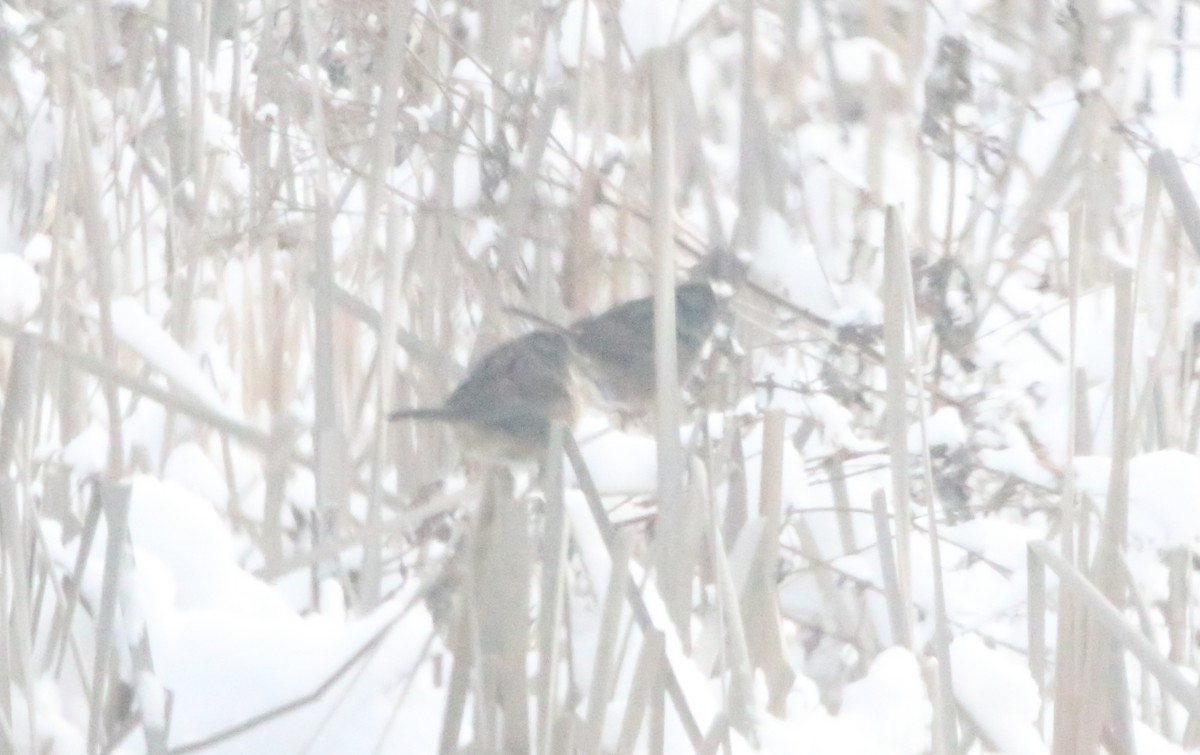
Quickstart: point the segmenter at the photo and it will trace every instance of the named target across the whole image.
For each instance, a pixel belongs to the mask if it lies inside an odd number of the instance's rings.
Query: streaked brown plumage
[[[447,422],[455,428],[466,455],[489,461],[516,462],[537,459],[545,453],[552,421],[571,423],[577,413],[571,370],[571,348],[567,334],[548,330],[539,330],[506,342],[483,357],[440,407],[399,410],[390,414],[389,419],[433,419]]]
[[[586,374],[597,387],[603,399],[621,413],[641,414],[651,409],[656,395],[654,341],[654,312],[653,297],[643,297],[616,306],[602,313],[576,321],[569,329],[572,340]],[[681,382],[688,378],[698,362],[703,346],[711,334],[716,321],[718,304],[714,291],[707,281],[684,283],[676,287],[676,339],[678,375]]]

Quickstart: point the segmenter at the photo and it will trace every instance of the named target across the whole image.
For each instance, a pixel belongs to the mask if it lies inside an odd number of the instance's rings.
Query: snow
[[[1049,752],[1035,726],[1040,706],[1040,698],[1035,684],[1026,667],[1019,662],[987,647],[977,635],[964,635],[955,639],[950,648],[954,695],[995,751],[1013,755],[1040,755]]]
[[[1200,535],[1200,457],[1173,448],[1134,456],[1129,463],[1129,522],[1130,538],[1145,547],[1165,550],[1191,546]],[[1111,460],[1106,457],[1079,457],[1076,461],[1077,483],[1080,489],[1089,493],[1102,510],[1107,500]]]
[[[879,84],[899,85],[903,83],[904,77],[900,61],[896,53],[874,38],[864,36],[840,40],[834,46],[834,59],[843,83],[853,86],[869,86]],[[874,82],[874,57],[880,61],[880,69],[883,74],[883,82]]]
[[[0,320],[10,324],[20,324],[32,317],[41,303],[41,278],[31,264],[18,254],[0,252]]]
[[[571,68],[577,68],[585,57],[599,58],[603,55],[604,49],[603,26],[598,6],[594,3],[577,0],[567,4],[559,24],[557,49],[562,65]]]
[[[219,511],[225,511],[229,498],[229,491],[226,485],[224,472],[213,462],[209,454],[195,442],[188,441],[179,444],[171,451],[163,467],[163,480],[175,483],[200,496]]]
[[[795,304],[813,311],[827,311],[835,307],[834,293],[820,264],[814,246],[794,238],[788,224],[777,212],[767,211],[763,216],[759,230],[759,244],[750,261],[750,275],[752,279],[766,282]]]
[[[510,19],[448,3],[415,3],[383,191],[404,226],[393,247],[381,220],[363,237],[387,31],[382,16],[347,19],[334,2],[305,3],[311,28],[246,2],[227,29],[215,18],[209,54],[177,53],[186,175],[174,176],[162,94],[151,62],[165,40],[161,27],[137,23],[144,0],[111,0],[114,47],[80,60],[69,88],[50,74],[78,42],[49,17],[0,4],[5,50],[0,109],[10,137],[0,170],[0,321],[98,356],[94,243],[112,244],[117,368],[254,427],[295,419],[300,433],[289,448],[253,449],[123,387],[113,417],[96,377],[54,357],[38,358],[36,401],[13,443],[14,509],[37,537],[11,582],[38,585],[30,678],[12,683],[0,750],[73,754],[84,750],[109,532],[102,516],[85,560],[82,534],[94,481],[106,474],[111,427],[120,424],[124,467],[110,484],[130,485],[128,558],[120,564],[113,671],[134,693],[134,713],[184,747],[286,705],[297,707],[205,750],[217,753],[435,752],[455,662],[447,622],[435,622],[421,591],[436,567],[483,532],[478,493],[489,473],[472,463],[455,466],[448,433],[389,430],[375,470],[378,402],[423,395],[453,379],[415,349],[380,367],[378,334],[340,305],[334,313],[336,415],[347,442],[341,552],[326,562],[313,556],[317,481],[306,423],[315,413],[311,263],[316,166],[327,164],[336,283],[359,304],[381,310],[391,296],[404,334],[461,363],[480,334],[496,342],[527,326],[502,314],[512,304],[561,321],[648,290],[651,250],[648,58],[665,49],[677,56],[674,246],[681,273],[708,247],[728,245],[749,256],[751,286],[736,291],[702,378],[684,387],[694,404],[681,433],[693,461],[704,464],[735,583],[751,585],[762,535],[763,410],[785,412],[778,578],[784,667],[797,675],[780,708],[766,711],[771,674],[755,668],[751,728],[728,735],[731,752],[897,755],[930,751],[935,577],[944,583],[955,700],[981,739],[969,752],[1045,753],[1040,698],[1028,671],[1028,543],[1057,540],[1064,470],[1073,464],[1093,529],[1105,505],[1112,452],[1113,267],[1139,271],[1133,371],[1138,409],[1125,559],[1156,643],[1166,648],[1170,559],[1186,559],[1200,537],[1200,461],[1189,443],[1195,411],[1193,326],[1200,317],[1200,271],[1165,196],[1149,259],[1137,259],[1149,154],[1172,148],[1191,187],[1199,186],[1196,10],[1101,0],[1097,50],[1077,50],[1072,21],[1031,25],[980,0],[950,3],[925,16],[924,39],[907,39],[911,8],[893,2],[880,19],[856,4],[756,3],[752,49],[740,5],[702,0],[565,0],[528,4]],[[915,621],[913,650],[893,646],[874,508],[879,492],[895,533],[881,340],[884,207],[897,208],[910,249],[959,261],[976,298],[952,289],[941,303],[952,322],[979,321],[973,374],[934,360],[940,333],[923,301],[916,325],[924,373],[907,381],[910,413],[924,384],[928,419],[905,418],[911,459],[931,451],[937,485],[962,483],[966,512],[943,510],[912,464],[907,587]],[[689,587],[694,603],[686,627],[671,624],[650,568],[659,521],[653,417],[624,423],[591,406],[574,429],[615,529],[633,545],[631,570],[701,727],[729,706],[731,646],[704,544]],[[580,701],[593,672],[601,609],[613,570],[608,548],[569,466],[562,498],[568,525],[560,700]],[[972,97],[954,107],[955,156],[935,154],[918,138],[926,82],[941,35],[961,35],[971,49]],[[615,746],[636,685],[642,637],[624,606],[603,740]],[[1100,210],[1086,225],[1077,358],[1080,396],[1070,395],[1067,289],[1068,212]],[[768,160],[750,193],[762,201],[759,227],[744,230],[742,140],[747,95],[761,105]],[[1168,722],[1134,684],[1130,693],[1139,752],[1180,753],[1182,714]],[[381,601],[363,600],[364,526],[379,511],[386,530]],[[517,505],[528,506],[534,544],[551,504],[532,467],[516,475]],[[541,164],[529,162],[529,129],[551,93],[564,93]],[[506,226],[514,171],[534,177],[529,214]],[[282,569],[264,542],[264,503],[280,493]],[[483,701],[469,695],[459,749],[488,749],[474,723]],[[1069,458],[1067,414],[1077,397],[1089,454]],[[666,715],[666,752],[690,752],[675,714]],[[517,240],[517,265],[498,269],[496,239]],[[396,254],[397,289],[379,283],[383,251]],[[108,749],[144,753],[140,725]],[[82,221],[81,202],[96,201],[103,239]],[[146,637],[153,668],[134,667],[131,645]],[[833,110],[830,53],[849,109]],[[486,651],[490,616],[475,616],[473,642]],[[313,94],[325,108],[325,139],[314,138]],[[929,531],[938,516],[942,573],[936,575]],[[64,590],[80,595],[69,625],[61,625]],[[0,340],[0,387],[11,375],[10,345]],[[195,205],[182,208],[163,190],[173,180]],[[325,60],[345,64],[349,82],[332,82]],[[95,197],[79,190],[80,167],[93,171]],[[441,515],[398,526],[428,504]],[[1045,616],[1051,645],[1058,618],[1051,598]],[[22,649],[1,632],[6,658]],[[805,311],[784,309],[757,286]]]
[[[871,748],[861,752],[892,753],[899,755],[915,755],[927,751],[930,745],[930,727],[932,709],[917,659],[910,651],[893,646],[881,652],[875,659],[864,678],[846,686],[839,717],[846,727],[860,728]]]
[[[167,724],[166,716],[167,706],[165,691],[157,678],[152,674],[143,671],[138,677],[136,688],[139,704],[143,712],[143,720],[146,725],[155,729],[164,729]]]
[[[224,405],[212,386],[180,345],[156,322],[150,317],[138,302],[131,298],[122,298],[112,302],[111,309],[113,331],[117,339],[136,352],[192,397],[218,413],[227,414]]]
[[[647,493],[657,489],[657,453],[654,439],[643,433],[633,433],[616,430],[609,430],[600,432],[592,439],[581,442],[581,452],[595,483],[602,494],[611,495]],[[568,485],[576,484],[575,474],[568,461],[565,465],[565,475]]]
[[[15,750],[20,753],[35,752],[51,755],[74,755],[86,751],[86,731],[71,721],[63,707],[64,703],[55,680],[48,677],[41,677],[32,681],[33,701],[32,711],[23,686],[15,684],[10,686],[13,707],[10,729],[15,738]]]
[[[950,451],[958,448],[966,442],[966,431],[960,412],[954,407],[947,406],[935,411],[925,423],[923,435],[921,424],[915,424],[909,427],[907,445],[910,452],[915,453],[923,446],[922,440],[923,436],[931,449],[940,447]]]
[[[217,748],[222,753],[249,753],[277,747],[293,752],[315,735],[318,751],[359,750],[376,741],[408,742],[426,752],[436,744],[436,729],[416,723],[438,707],[445,690],[433,688],[428,677],[412,668],[432,629],[428,613],[419,607],[402,614],[413,595],[401,594],[369,616],[355,619],[340,612],[302,617],[286,606],[271,587],[242,571],[234,561],[228,532],[210,505],[177,486],[142,475],[133,480],[128,517],[136,570],[128,576],[148,609],[149,633],[157,678],[141,675],[136,688],[147,715],[164,710],[164,690],[172,690],[171,743],[177,747],[314,692],[325,679],[377,634],[385,633],[374,658],[385,663],[364,675],[355,675],[315,702]],[[90,600],[97,600],[106,536],[103,519],[82,585]],[[408,678],[416,690],[389,733],[387,728],[396,678]],[[314,711],[337,712],[343,695],[349,695],[349,706],[332,727],[321,729]],[[39,701],[39,727],[56,723],[53,702]],[[63,569],[71,569],[75,557],[75,541],[62,551]],[[117,752],[141,752],[140,736],[133,736]],[[56,730],[65,741],[68,732]]]
[[[639,57],[651,51],[675,44],[685,37],[713,6],[715,0],[623,0],[619,13],[620,24],[626,41],[634,57]]]
[[[1086,94],[1099,90],[1103,84],[1102,73],[1097,69],[1093,67],[1088,67],[1080,76],[1076,85],[1079,92]]]

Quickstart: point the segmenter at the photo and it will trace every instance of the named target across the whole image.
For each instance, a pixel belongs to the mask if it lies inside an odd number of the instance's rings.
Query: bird
[[[654,334],[654,298],[649,296],[622,303],[599,314],[577,320],[567,328],[583,372],[596,387],[603,401],[622,414],[639,415],[648,412],[653,406],[656,394]],[[718,311],[717,297],[709,281],[693,281],[678,285],[675,290],[677,363],[679,382],[685,381],[696,367],[705,343],[713,331]]]
[[[565,333],[549,330],[537,330],[506,342],[484,356],[439,407],[400,409],[388,414],[391,421],[406,419],[443,421],[454,427],[465,455],[483,461],[507,464],[537,460],[545,453],[553,422],[573,423],[577,410],[570,340]]]

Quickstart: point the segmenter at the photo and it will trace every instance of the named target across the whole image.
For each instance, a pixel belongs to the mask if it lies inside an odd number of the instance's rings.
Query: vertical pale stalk
[[[96,616],[95,651],[87,735],[88,752],[96,752],[100,749],[106,707],[109,703],[109,679],[113,671],[111,661],[115,643],[115,617],[119,595],[122,552],[125,545],[129,488],[125,487],[112,487],[96,482],[94,494],[104,512],[107,526],[107,537],[100,604]]]
[[[1172,551],[1167,557],[1168,575],[1168,598],[1164,612],[1166,621],[1169,641],[1168,659],[1177,665],[1185,667],[1191,663],[1191,631],[1189,610],[1190,596],[1189,574],[1191,555],[1186,549],[1181,548]],[[1169,738],[1174,738],[1178,728],[1173,715],[1171,702],[1164,694],[1162,703],[1162,732]]]
[[[740,128],[739,137],[738,217],[734,241],[741,248],[758,249],[758,234],[763,208],[765,189],[763,184],[767,167],[763,161],[764,149],[763,138],[766,128],[755,90],[756,74],[755,57],[756,53],[755,0],[741,0],[742,39]]]
[[[538,750],[546,755],[556,752],[556,722],[558,715],[555,704],[558,676],[557,672],[563,625],[564,595],[566,582],[568,541],[563,496],[563,452],[562,443],[564,428],[560,423],[554,423],[543,472],[543,487],[546,496],[545,521],[542,541],[541,578],[538,625],[538,674],[537,678]]]
[[[795,673],[787,661],[779,611],[777,576],[782,509],[783,458],[786,416],[784,410],[776,408],[767,410],[763,422],[763,449],[759,509],[764,525],[754,563],[753,575],[745,591],[743,616],[746,620],[747,643],[756,666],[764,671],[769,694],[768,707],[774,715],[784,716],[786,712],[786,698],[795,680]]]
[[[1113,446],[1107,502],[1089,577],[1118,611],[1125,603],[1125,591],[1121,571],[1128,523],[1128,463],[1132,448],[1131,405],[1133,332],[1135,311],[1133,297],[1133,272],[1127,269],[1117,269],[1114,274],[1114,313]],[[1090,752],[1099,740],[1102,726],[1116,710],[1116,696],[1129,694],[1120,684],[1124,676],[1113,677],[1113,659],[1118,653],[1111,639],[1102,634],[1095,621],[1088,621],[1085,645],[1083,696],[1080,703],[1081,715],[1077,745],[1077,752]]]
[[[90,146],[92,142],[90,125],[87,121],[88,108],[83,106],[86,96],[78,76],[72,76],[71,88],[75,106],[75,138],[70,140],[76,148],[79,185],[83,194],[82,198],[85,234],[96,263],[96,293],[100,324],[101,348],[104,360],[110,364],[116,361],[116,341],[113,331],[111,307],[113,292],[113,270],[112,247],[100,207],[101,198],[95,175]],[[123,433],[119,399],[115,384],[105,381],[102,389],[108,416],[108,448],[105,479],[111,482],[119,478],[123,472]]]
[[[723,642],[730,679],[728,700],[726,706],[729,721],[757,748],[759,740],[755,719],[757,709],[754,686],[754,671],[748,646],[745,617],[731,570],[720,528],[708,492],[708,485],[693,484],[697,499],[692,501],[695,511],[704,512],[708,526],[707,538],[720,608],[720,619],[725,629]],[[758,550],[759,555],[772,552],[767,538],[772,534],[768,526],[762,530]],[[698,460],[692,463],[692,480],[707,482],[707,476]],[[775,546],[778,541],[776,521]],[[773,584],[774,574],[769,576]]]
[[[1082,208],[1071,212],[1069,223],[1068,277],[1069,337],[1068,361],[1070,402],[1068,408],[1067,458],[1060,504],[1061,547],[1063,558],[1075,564],[1077,527],[1088,528],[1088,520],[1076,523],[1076,479],[1074,463],[1078,449],[1079,406],[1076,400],[1082,382],[1078,367],[1078,314],[1081,280]],[[1059,590],[1055,668],[1054,741],[1056,751],[1064,751],[1075,732],[1075,723],[1079,710],[1076,701],[1080,691],[1074,675],[1079,663],[1079,611],[1073,595],[1068,590]],[[1031,657],[1031,665],[1036,661]]]
[[[671,47],[653,51],[647,60],[650,82],[651,193],[650,249],[654,260],[654,320],[657,409],[656,418],[658,509],[657,539],[655,545],[658,586],[669,616],[685,649],[690,643],[690,577],[694,554],[679,546],[677,538],[690,530],[683,490],[684,455],[679,433],[683,416],[676,347],[674,212],[675,190],[675,123],[677,75],[680,51]],[[677,684],[677,680],[668,680],[656,663],[653,678],[654,692],[648,700],[651,708],[650,739],[652,749],[664,739],[664,705],[661,691],[664,683]]]
[[[935,629],[934,642],[939,706],[936,712],[935,751],[954,753],[958,747],[957,709],[954,699],[949,648],[952,638],[947,619],[939,533],[936,488],[933,481],[926,430],[927,407],[924,389],[924,369],[919,351],[915,349],[908,361],[898,364],[896,357],[903,355],[906,323],[911,341],[916,344],[916,311],[912,288],[911,264],[895,209],[888,207],[885,230],[885,291],[888,320],[896,318],[900,333],[895,334],[896,325],[885,324],[889,406],[888,417],[889,448],[893,456],[892,470],[894,491],[899,495],[896,476],[903,476],[904,495],[908,496],[907,413],[905,405],[906,383],[893,384],[894,376],[903,382],[910,368],[913,374],[921,441],[922,469],[928,500],[929,541],[932,566]],[[900,447],[904,447],[903,466],[897,464],[895,454]],[[901,567],[905,568],[905,560],[902,556]],[[904,526],[902,518],[897,530]]]
[[[895,533],[899,597],[904,611],[902,634],[894,639],[908,646],[912,642],[911,573],[911,527],[909,465],[907,442],[908,411],[907,406],[907,388],[908,362],[905,330],[906,292],[908,287],[904,277],[909,273],[896,209],[889,207],[886,214],[884,252],[884,333],[887,388],[887,406],[886,425],[890,459],[891,499],[896,523]]]
[[[378,371],[376,383],[373,450],[370,490],[360,592],[360,598],[365,608],[373,607],[379,599],[381,589],[383,540],[380,532],[383,508],[382,479],[389,452],[387,412],[392,399],[397,326],[398,300],[402,293],[398,284],[398,262],[403,252],[400,246],[404,217],[401,205],[394,201],[387,204],[386,237],[380,267],[382,306],[378,345]],[[375,248],[375,229],[387,187],[387,172],[394,162],[395,142],[393,131],[399,104],[398,88],[400,83],[412,6],[408,0],[394,0],[388,3],[386,15],[388,34],[381,63],[380,81],[381,91],[377,117],[372,132],[370,179],[367,185],[367,204],[360,252],[364,260],[370,259]]]
[[[105,586],[117,590],[116,600],[121,616],[121,627],[125,635],[119,638],[114,635],[112,640],[121,642],[128,647],[131,668],[133,692],[137,701],[148,755],[167,755],[168,712],[164,690],[155,672],[150,647],[148,628],[144,621],[146,615],[137,590],[132,587],[138,582],[129,531],[129,513],[131,490],[128,485],[115,486],[103,486],[100,495],[104,506],[109,538],[106,562]],[[134,623],[139,618],[143,619],[141,623]]]
[[[466,705],[466,698],[470,691],[471,673],[477,656],[470,640],[471,636],[469,614],[471,610],[470,591],[463,590],[461,604],[451,619],[452,624],[447,645],[453,660],[453,665],[446,695],[446,704],[442,715],[438,751],[438,755],[451,755],[459,752],[458,743]],[[477,742],[481,733],[477,725],[476,730]],[[461,546],[467,552],[468,544],[467,540]],[[469,572],[471,567],[463,567]]]
[[[1045,620],[1046,600],[1046,578],[1044,565],[1031,549],[1027,556],[1027,611],[1028,663],[1031,676],[1035,684],[1040,698],[1036,723],[1040,733],[1042,729],[1045,709],[1044,698],[1046,687],[1045,682],[1046,658],[1046,624]]]
[[[514,499],[511,492],[513,480],[506,469],[494,468],[488,471],[491,520],[481,522],[480,541],[486,543],[487,549],[478,583],[482,590],[478,595],[479,640],[482,648],[480,656],[487,693],[492,693],[494,703],[485,714],[490,715],[497,706],[503,717],[503,736],[494,743],[505,752],[529,752],[532,744],[529,729],[529,698],[527,680],[528,623],[533,550],[529,529],[528,502]]]
[[[371,470],[371,486],[366,528],[361,598],[365,607],[373,606],[379,599],[382,574],[383,542],[381,531],[384,505],[382,479],[390,453],[387,415],[392,399],[395,368],[396,338],[398,327],[398,299],[401,293],[398,283],[398,263],[403,253],[401,244],[406,213],[398,202],[390,202],[388,211],[386,243],[381,262],[381,284],[384,292],[378,344],[378,374],[376,384],[374,451]]]
[[[879,489],[872,496],[873,517],[880,560],[880,569],[887,604],[892,643],[905,647],[911,647],[912,641],[911,617],[901,585],[896,554],[892,544],[898,541],[889,526],[890,514],[887,505],[887,498],[883,489]]]
[[[346,487],[347,453],[341,428],[335,377],[336,356],[334,348],[332,296],[333,278],[333,257],[331,229],[333,217],[329,195],[331,183],[323,105],[315,73],[318,69],[315,51],[318,43],[308,3],[299,3],[307,62],[312,78],[310,82],[314,146],[317,164],[316,177],[310,184],[315,205],[315,221],[312,264],[313,294],[314,423],[313,430],[317,517],[315,535],[318,541],[336,540],[340,507],[346,503]],[[318,565],[313,581],[338,574],[337,556],[333,554],[329,563]]]
[[[27,702],[25,721],[28,741],[35,742],[36,716],[34,685],[38,673],[33,657],[33,632],[36,626],[31,614],[30,586],[34,581],[29,569],[39,510],[26,492],[28,484],[15,484],[10,472],[14,465],[19,428],[24,426],[26,435],[30,434],[30,413],[32,408],[34,387],[31,382],[35,366],[33,343],[28,335],[20,334],[14,340],[8,384],[5,388],[3,413],[0,417],[0,574],[0,618],[8,629],[0,643],[0,709],[0,716],[7,721],[12,721],[11,687],[20,687]]]
[[[168,202],[172,197],[178,200],[178,192],[189,175],[185,136],[178,93],[179,81],[177,62],[180,48],[194,22],[189,22],[193,5],[185,0],[167,0],[167,18],[165,43],[159,47],[159,83],[163,106],[163,116],[166,123],[168,159]]]
[[[672,619],[682,635],[687,633],[690,598],[685,577],[677,567],[678,555],[670,545],[683,524],[684,506],[682,492],[683,455],[679,432],[682,414],[676,347],[674,216],[674,109],[677,58],[674,50],[656,50],[648,61],[650,84],[651,116],[651,246],[654,262],[654,325],[657,404],[656,429],[658,472],[658,518],[657,561],[659,588]]]

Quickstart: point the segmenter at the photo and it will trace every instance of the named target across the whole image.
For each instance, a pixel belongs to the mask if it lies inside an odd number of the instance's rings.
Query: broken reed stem
[[[754,558],[750,583],[743,588],[744,616],[748,618],[746,631],[752,659],[765,675],[768,689],[768,708],[776,716],[786,715],[786,698],[792,687],[796,676],[788,659],[781,624],[778,589],[779,542],[781,529],[783,492],[782,488],[786,417],[783,409],[768,409],[763,418],[763,448],[760,490],[759,515],[763,521],[763,531]]]

